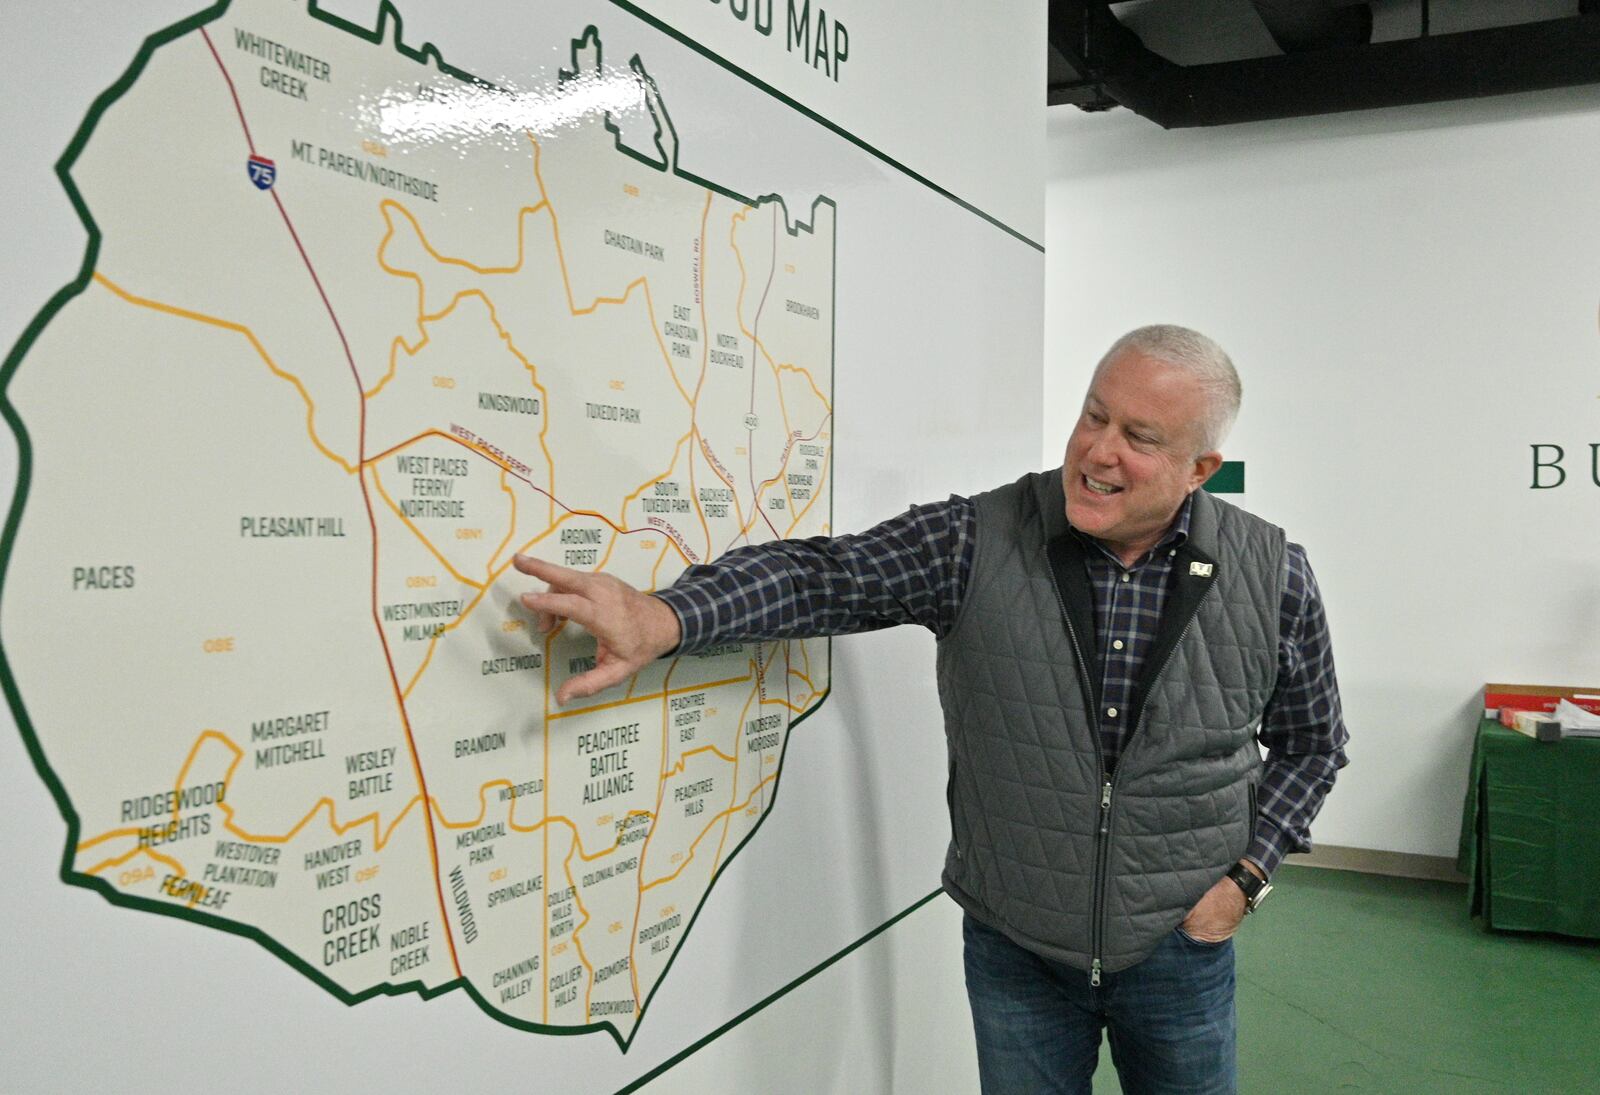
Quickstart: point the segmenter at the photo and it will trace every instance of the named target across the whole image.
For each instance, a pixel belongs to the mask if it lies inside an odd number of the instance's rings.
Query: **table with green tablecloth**
[[[1458,867],[1468,877],[1470,911],[1494,929],[1552,932],[1600,939],[1600,738],[1568,738],[1556,743],[1539,743],[1486,717],[1478,727],[1462,821]]]

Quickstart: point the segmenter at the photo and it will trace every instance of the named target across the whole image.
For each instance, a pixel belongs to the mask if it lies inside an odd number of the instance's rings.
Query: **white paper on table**
[[[1563,736],[1600,737],[1600,714],[1594,714],[1564,698],[1559,700],[1553,715],[1561,723]]]

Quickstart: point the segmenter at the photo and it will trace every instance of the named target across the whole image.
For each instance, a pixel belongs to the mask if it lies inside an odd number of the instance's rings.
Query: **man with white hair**
[[[905,623],[926,625],[938,637],[937,680],[946,723],[952,836],[943,887],[964,909],[965,967],[985,1093],[1088,1092],[1105,1029],[1124,1092],[1230,1092],[1236,1089],[1233,936],[1286,852],[1309,849],[1309,825],[1344,761],[1346,738],[1322,599],[1303,550],[1274,526],[1198,490],[1221,464],[1220,447],[1240,407],[1240,383],[1230,359],[1210,338],[1180,326],[1151,326],[1120,338],[1098,364],[1060,468],[979,495],[918,506],[859,535],[767,542],[688,569],[673,587],[646,595],[607,575],[574,572],[519,555],[516,566],[551,587],[521,598],[544,630],[569,617],[598,638],[597,668],[563,685],[560,702],[619,684],[656,657],[731,641],[845,634]]]

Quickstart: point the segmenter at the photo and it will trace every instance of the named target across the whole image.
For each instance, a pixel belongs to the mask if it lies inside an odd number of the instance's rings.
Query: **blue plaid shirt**
[[[689,567],[673,586],[655,594],[675,610],[683,629],[678,653],[690,653],[716,643],[858,633],[906,623],[921,624],[941,639],[953,629],[971,568],[976,532],[976,508],[968,498],[954,497],[944,503],[917,506],[860,534],[771,542],[735,549],[710,564]],[[1322,598],[1302,547],[1291,542],[1285,556],[1286,582],[1280,610],[1279,677],[1258,735],[1267,752],[1254,837],[1247,855],[1270,876],[1287,852],[1310,850],[1309,826],[1345,760],[1347,741]],[[1186,501],[1161,542],[1129,568],[1091,537],[1087,565],[1095,599],[1096,667],[1103,687],[1099,729],[1108,770],[1122,753],[1128,730],[1123,717],[1155,634],[1165,600],[1174,551],[1188,535],[1190,504]]]

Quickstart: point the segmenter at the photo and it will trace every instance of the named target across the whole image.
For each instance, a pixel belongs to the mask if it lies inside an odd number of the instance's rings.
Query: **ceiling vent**
[[[1145,0],[1129,4],[1096,0],[1050,0],[1047,102],[1097,110],[1123,106],[1167,128],[1216,125],[1478,97],[1600,82],[1600,0],[1498,0],[1494,3],[1348,2],[1341,0]]]

